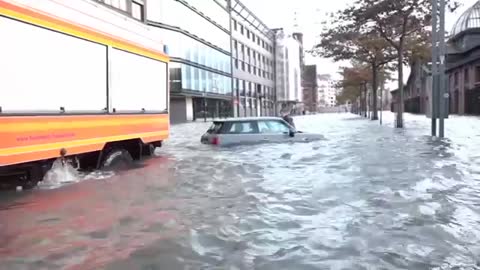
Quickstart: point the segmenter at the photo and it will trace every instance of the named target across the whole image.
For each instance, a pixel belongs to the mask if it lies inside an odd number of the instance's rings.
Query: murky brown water
[[[439,141],[428,138],[428,121],[421,117],[409,116],[406,132],[391,129],[392,116],[387,116],[385,127],[344,113],[296,118],[296,123],[302,130],[323,133],[328,140],[306,144],[264,145],[221,149],[199,144],[200,136],[209,124],[202,123],[174,126],[171,139],[165,148],[158,151],[159,157],[146,161],[141,168],[117,174],[111,177],[96,177],[51,189],[45,188],[32,191],[0,194],[0,269],[168,269],[455,269],[478,269],[480,225],[479,147],[474,143],[480,133],[474,118],[457,118],[449,120],[451,140]]]

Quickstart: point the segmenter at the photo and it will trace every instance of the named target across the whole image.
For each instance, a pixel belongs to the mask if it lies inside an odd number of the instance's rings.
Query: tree
[[[404,100],[403,77],[403,66],[405,62],[405,52],[407,48],[407,43],[410,37],[414,41],[419,36],[428,36],[428,28],[431,24],[431,20],[432,0],[355,0],[354,4],[343,12],[342,20],[350,21],[363,31],[374,31],[393,47],[397,53],[398,85],[400,99],[400,103],[396,125],[399,129],[403,127],[403,108]],[[451,10],[458,8],[458,3],[454,1],[448,1]]]
[[[383,68],[390,63],[395,60],[394,48],[383,38],[375,31],[361,28],[357,24],[344,20],[344,10],[332,15],[333,21],[329,24],[329,28],[324,30],[321,36],[321,40],[320,44],[316,45],[312,52],[314,55],[332,59],[335,61],[350,60],[354,60],[368,65],[372,74],[371,78],[372,94],[377,97],[378,85],[378,80],[379,70]],[[375,109],[372,115],[372,120],[378,120],[377,110]],[[377,99],[373,99],[373,107],[377,109]]]
[[[371,86],[372,78],[373,77],[371,68],[370,67],[356,62],[352,62],[352,67],[345,67],[341,68],[340,74],[342,78],[337,84],[336,86],[339,91],[337,98],[340,102],[353,101],[357,100],[364,93],[363,97],[365,98],[368,86]],[[384,68],[378,70],[377,81],[378,79],[379,84],[384,86],[387,81],[391,79],[389,70]],[[366,112],[366,100],[362,99],[362,105]],[[375,100],[380,97],[377,92],[374,96],[372,90],[372,96],[376,98],[373,99]],[[383,109],[383,104],[379,107]],[[377,107],[374,107],[375,112]]]
[[[358,63],[353,62],[351,67],[343,67],[341,73],[342,78],[336,85],[340,92],[337,96],[337,100],[341,102],[352,101],[352,102],[362,97],[363,92],[364,93],[363,97],[366,97],[367,84],[372,80],[371,72],[370,68],[365,66]],[[366,115],[366,100],[361,99],[361,108]]]

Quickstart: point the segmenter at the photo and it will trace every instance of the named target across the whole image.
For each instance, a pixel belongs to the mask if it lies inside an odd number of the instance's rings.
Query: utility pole
[[[447,100],[448,102],[448,94],[446,85],[445,64],[446,47],[445,40],[445,9],[446,5],[445,0],[432,0],[432,77],[433,81],[432,85],[431,112],[432,121],[431,126],[432,136],[437,136],[437,117],[439,120],[439,130],[438,134],[440,138],[444,138],[444,120],[448,113]]]
[[[447,89],[446,78],[446,52],[445,29],[445,18],[446,0],[440,0],[440,42],[439,46],[440,48],[440,52],[439,85],[440,95],[438,99],[440,101],[439,108],[439,137],[444,139],[445,135],[445,131],[444,122],[448,114],[448,103],[449,94]]]
[[[382,118],[383,111],[383,107],[384,103],[383,100],[384,88],[385,84],[383,80],[384,79],[382,79],[380,93],[380,103],[379,101],[380,107],[380,125],[384,124],[383,123],[383,116]]]

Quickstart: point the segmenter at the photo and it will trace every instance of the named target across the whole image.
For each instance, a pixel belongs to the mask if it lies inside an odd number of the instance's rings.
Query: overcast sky
[[[268,27],[272,28],[283,27],[287,29],[292,29],[295,23],[295,17],[300,30],[304,33],[305,43],[306,49],[311,48],[318,39],[316,38],[321,28],[320,24],[324,19],[327,13],[336,11],[347,6],[353,0],[241,0],[244,4],[258,16]],[[319,73],[336,73],[340,65],[324,59],[315,59],[306,55],[307,64],[317,64],[319,68]],[[468,8],[479,0],[458,0],[464,5],[453,14],[448,12],[447,17],[446,28],[449,32],[457,18]]]

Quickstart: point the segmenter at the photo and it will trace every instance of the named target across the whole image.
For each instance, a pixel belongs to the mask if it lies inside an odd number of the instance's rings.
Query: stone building
[[[460,16],[451,31],[447,44],[446,66],[447,80],[447,87],[449,94],[449,112],[452,114],[480,114],[480,0]],[[432,80],[430,66],[425,63],[415,63],[411,65],[412,70],[405,88],[405,100],[404,104],[405,112],[430,114],[432,85]],[[392,111],[398,104],[398,89],[392,92]]]
[[[458,19],[451,32],[451,36],[448,43],[447,62],[448,89],[450,94],[450,113],[459,114],[480,114],[480,1],[478,1]]]
[[[410,65],[411,71],[406,83],[404,86],[404,111],[408,113],[423,114],[429,115],[431,111],[431,100],[432,84],[433,80],[431,75],[431,64],[420,61],[415,61]],[[397,89],[391,92],[392,96],[392,105],[391,109],[396,112],[399,99],[399,91]]]

